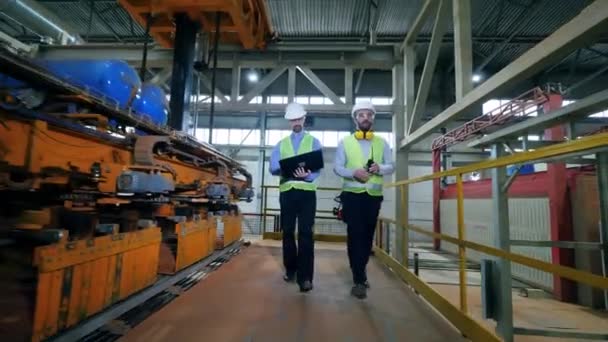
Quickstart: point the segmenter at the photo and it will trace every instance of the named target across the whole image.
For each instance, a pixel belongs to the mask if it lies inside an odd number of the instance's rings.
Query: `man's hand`
[[[375,174],[379,172],[380,171],[380,167],[377,163],[373,163],[370,167],[369,169],[369,173],[371,173]]]
[[[295,170],[294,175],[295,178],[298,178],[303,179],[307,177],[311,174],[311,171],[309,170],[305,170],[304,168],[300,167],[299,168]]]
[[[367,182],[367,181],[369,178],[370,174],[364,169],[358,169],[354,171],[353,176],[356,180],[362,183]]]

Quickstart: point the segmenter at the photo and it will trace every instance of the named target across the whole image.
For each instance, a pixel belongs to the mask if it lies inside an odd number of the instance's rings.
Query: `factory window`
[[[393,137],[393,133],[391,132],[376,132],[377,135],[385,139],[388,143],[391,148],[395,147],[394,146]]]
[[[513,100],[507,99],[492,99],[485,102],[482,107],[483,114],[500,115],[498,114],[509,112],[506,105]],[[518,116],[529,116],[533,117],[538,115],[538,107],[533,105],[532,105],[525,109],[524,113],[519,112],[514,115]]]
[[[260,130],[242,129],[230,129],[229,136],[229,144],[233,145],[256,146],[259,145],[260,135]]]
[[[289,130],[267,130],[266,133],[266,145],[269,146],[273,146],[277,144],[283,138],[289,135],[292,132]]]
[[[314,137],[318,139],[323,147],[335,148],[338,144],[338,132],[336,131],[310,131],[310,134]]]
[[[371,97],[356,97],[355,99],[355,103],[367,102],[371,102]]]
[[[261,104],[262,102],[262,96],[257,96],[255,97],[248,103],[253,104]]]
[[[213,130],[212,143],[214,144],[221,145],[225,145],[230,143],[230,138],[229,134],[230,130],[228,129],[215,129]]]
[[[330,147],[337,147],[339,142],[338,137],[338,132],[336,131],[324,131],[323,134],[323,146]]]
[[[320,141],[322,145],[324,145],[323,138],[323,131],[309,131],[309,132],[312,136],[316,138]]]
[[[269,99],[269,103],[272,104],[287,104],[288,97],[284,96],[270,96]]]
[[[351,132],[345,131],[339,131],[338,134],[338,141],[340,141],[346,137],[351,134]]]
[[[205,143],[208,142],[209,136],[209,129],[205,128],[197,128],[195,132],[195,137],[198,141],[205,142]]]
[[[320,96],[311,96],[310,99],[309,103],[312,105],[323,105],[325,99],[329,100],[330,104],[331,102],[332,101],[328,99]]]
[[[306,105],[309,104],[309,97],[305,96],[299,96],[295,98],[295,102],[297,103]]]
[[[375,105],[390,105],[392,100],[390,97],[372,97],[371,100],[372,104]]]

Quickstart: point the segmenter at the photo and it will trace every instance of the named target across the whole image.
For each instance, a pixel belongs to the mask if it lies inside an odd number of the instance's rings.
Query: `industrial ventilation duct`
[[[0,14],[8,17],[41,37],[44,42],[51,44],[69,45],[74,44],[82,44],[84,41],[75,31],[42,5],[33,0],[0,0]]]

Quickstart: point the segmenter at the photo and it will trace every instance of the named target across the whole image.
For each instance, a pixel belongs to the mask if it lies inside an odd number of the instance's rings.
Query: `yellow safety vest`
[[[282,192],[294,189],[310,191],[316,191],[317,187],[315,183],[295,180],[289,180],[281,177],[279,189]],[[280,145],[280,155],[281,159],[292,157],[296,155],[289,135],[281,140]],[[304,133],[297,152],[297,155],[312,152],[313,148],[313,138],[309,133]]]
[[[371,159],[379,164],[383,161],[384,141],[382,138],[374,136],[371,141],[371,146],[368,157],[364,156],[360,144],[353,134],[344,138],[343,145],[347,160],[346,164],[346,168],[351,169],[356,169],[365,168],[369,159]],[[383,196],[383,176],[372,174],[366,183],[361,183],[355,180],[347,178],[343,178],[343,190],[348,192],[359,193],[367,192],[371,196]]]

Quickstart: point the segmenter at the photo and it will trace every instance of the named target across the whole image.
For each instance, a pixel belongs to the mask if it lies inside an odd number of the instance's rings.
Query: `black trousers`
[[[283,235],[283,260],[286,273],[290,275],[296,274],[298,283],[308,280],[312,282],[314,269],[314,247],[313,232],[314,220],[316,209],[316,192],[303,190],[291,189],[291,190],[280,193],[281,223],[281,227]],[[298,225],[298,242],[296,247],[295,235],[296,221]]]
[[[349,261],[353,277],[354,284],[364,284],[367,280],[366,271],[366,267],[370,257],[377,220],[383,198],[382,196],[372,196],[366,193],[359,194],[348,192],[342,192],[341,197],[344,221],[347,223],[347,248]]]

